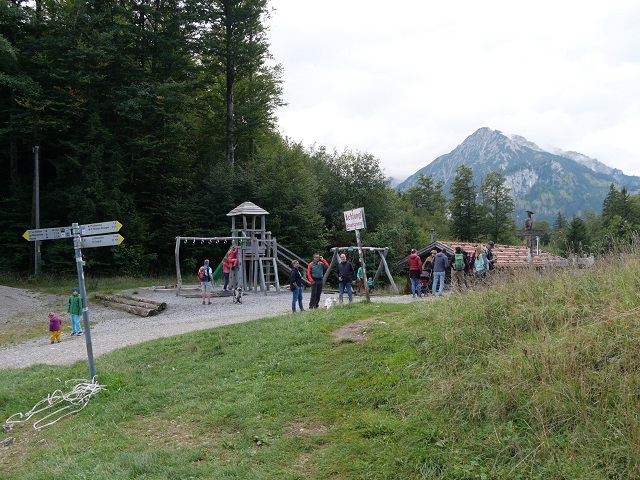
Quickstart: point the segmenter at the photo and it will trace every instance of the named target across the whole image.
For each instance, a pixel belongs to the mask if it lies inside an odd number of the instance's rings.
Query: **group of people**
[[[456,290],[467,286],[467,276],[472,274],[477,278],[484,278],[494,267],[497,258],[493,252],[494,242],[490,241],[485,245],[478,245],[472,253],[463,251],[461,246],[457,246],[453,255],[448,256],[445,251],[432,250],[424,262],[413,248],[408,258],[412,297],[422,297],[430,287],[432,295],[443,296],[447,268],[451,268],[452,287]],[[341,254],[336,270],[336,277],[339,289],[339,300],[341,304],[346,290],[349,302],[353,302],[353,283],[357,280],[357,293],[365,289],[361,266],[356,273],[353,263],[348,261],[345,254]],[[318,309],[324,284],[324,275],[330,264],[317,252],[307,266],[306,277],[311,286],[309,309]],[[292,311],[304,311],[303,300],[303,281],[299,260],[293,260],[290,275],[290,289],[292,293]],[[204,306],[206,297],[211,305],[211,288],[213,273],[207,259],[199,271],[199,278]],[[237,267],[237,246],[222,261],[224,281],[223,292],[228,289],[230,272]],[[373,289],[373,283],[370,279],[366,288]]]
[[[342,304],[345,291],[347,294],[349,302],[353,302],[353,282],[357,280],[358,284],[357,289],[358,294],[365,288],[363,278],[362,266],[358,269],[357,274],[352,263],[347,260],[346,254],[341,254],[339,263],[336,268],[336,278],[338,282],[339,292],[338,301]],[[306,273],[307,279],[311,285],[311,295],[308,309],[318,309],[324,283],[324,276],[326,271],[330,265],[319,253],[313,254],[313,260],[308,264]],[[299,270],[300,265],[298,260],[293,260],[290,275],[290,288],[292,292],[292,311],[296,312],[296,305],[300,311],[304,311],[303,304],[302,276]],[[373,282],[368,281],[368,288],[371,290],[373,286]]]
[[[77,288],[73,288],[68,301],[67,312],[70,316],[72,329],[71,336],[79,336],[83,334],[80,322],[80,317],[82,314],[82,299]],[[62,320],[52,312],[48,312],[50,339],[51,344],[60,343],[61,339],[61,332]]]
[[[412,297],[420,297],[430,289],[432,295],[443,295],[447,268],[451,268],[451,280],[453,291],[468,287],[467,278],[472,275],[475,279],[484,279],[494,267],[497,259],[493,250],[495,245],[494,241],[490,241],[485,245],[477,245],[472,253],[466,252],[459,246],[455,247],[454,253],[450,256],[444,251],[432,250],[423,263],[415,248],[411,252],[408,258]]]

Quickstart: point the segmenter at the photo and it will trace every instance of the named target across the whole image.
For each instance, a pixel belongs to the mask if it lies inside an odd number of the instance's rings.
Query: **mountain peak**
[[[612,183],[618,187],[626,186],[630,192],[640,190],[640,177],[627,176],[618,170],[610,168],[598,161],[576,152],[546,151],[519,135],[507,135],[483,126],[469,136],[450,153],[440,156],[398,185],[398,190],[405,190],[415,185],[420,174],[433,177],[434,181],[443,183],[443,193],[448,196],[457,168],[461,165],[472,168],[474,185],[480,186],[489,172],[502,172],[514,200],[516,221],[523,220],[526,210],[535,211],[538,215],[537,219],[553,221],[559,211],[568,217],[586,210],[600,211],[604,197]]]

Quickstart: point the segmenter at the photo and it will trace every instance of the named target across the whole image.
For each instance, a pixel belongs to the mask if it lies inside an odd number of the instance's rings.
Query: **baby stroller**
[[[420,276],[420,282],[421,294],[426,294],[430,291],[431,285],[432,276],[430,270],[423,270]]]

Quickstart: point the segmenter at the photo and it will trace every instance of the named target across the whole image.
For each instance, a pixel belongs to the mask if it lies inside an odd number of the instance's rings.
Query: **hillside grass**
[[[15,437],[14,443],[0,448],[0,478],[41,479],[174,479],[178,478],[253,479],[589,479],[640,478],[640,268],[637,248],[601,260],[593,269],[505,274],[492,287],[448,298],[402,305],[362,303],[218,328],[132,346],[95,359],[98,381],[109,389],[97,395],[83,411],[38,432],[23,424],[0,438]],[[86,362],[69,367],[38,366],[17,370],[3,370],[0,379],[0,418],[26,411],[63,384],[58,380],[87,378]],[[366,319],[368,339],[361,343],[334,340],[331,333],[339,327]]]

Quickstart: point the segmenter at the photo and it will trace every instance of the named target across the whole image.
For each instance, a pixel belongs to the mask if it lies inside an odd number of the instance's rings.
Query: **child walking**
[[[71,336],[78,335],[78,336],[83,334],[82,329],[80,323],[80,316],[82,313],[82,299],[79,295],[79,291],[77,287],[72,289],[72,294],[69,298],[68,306],[67,311],[70,315],[72,324],[72,331]]]
[[[49,327],[51,344],[54,344],[54,340],[60,343],[61,337],[61,319],[54,314],[53,312],[49,312],[48,316],[50,321]]]

